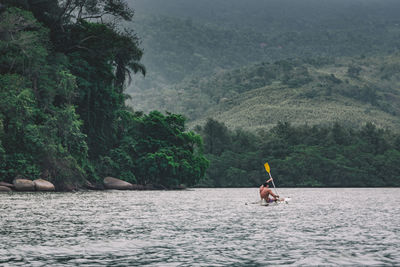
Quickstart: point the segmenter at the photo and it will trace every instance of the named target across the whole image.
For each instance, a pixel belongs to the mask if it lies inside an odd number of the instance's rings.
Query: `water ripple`
[[[400,243],[398,238],[400,230],[400,189],[280,189],[282,195],[291,196],[293,200],[291,204],[266,207],[250,204],[258,199],[258,189],[200,189],[184,191],[125,191],[62,193],[45,193],[41,194],[25,193],[0,194],[0,207],[2,211],[0,219],[0,266],[111,266],[245,266],[280,266],[284,265],[301,266],[385,265],[392,266],[400,262]]]

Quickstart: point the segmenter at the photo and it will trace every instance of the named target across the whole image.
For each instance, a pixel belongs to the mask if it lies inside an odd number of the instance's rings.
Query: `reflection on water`
[[[258,188],[244,189],[199,189],[183,191],[120,191],[65,193],[24,193],[0,194],[0,265],[19,266],[96,265],[139,266],[145,265],[158,266],[194,266],[290,265],[395,265],[400,263],[400,189],[280,189],[280,195],[292,197],[292,203],[265,207],[250,203],[258,200]]]

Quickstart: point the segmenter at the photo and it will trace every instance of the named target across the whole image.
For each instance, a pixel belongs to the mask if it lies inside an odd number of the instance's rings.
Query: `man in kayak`
[[[260,196],[262,201],[263,199],[268,203],[279,200],[279,195],[274,194],[270,188],[269,187],[268,183],[272,181],[272,178],[271,178],[265,182],[265,183],[260,186]],[[270,199],[270,194],[273,197],[271,198]]]

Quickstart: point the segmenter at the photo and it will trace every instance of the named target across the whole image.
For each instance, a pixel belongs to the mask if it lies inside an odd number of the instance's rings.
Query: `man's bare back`
[[[272,178],[267,181],[267,182],[260,186],[260,195],[261,199],[266,199],[264,200],[268,203],[272,201],[275,201],[280,197],[278,196],[272,192],[272,191],[269,187],[268,183],[273,180],[272,179]],[[269,196],[271,195],[274,198],[270,200]]]

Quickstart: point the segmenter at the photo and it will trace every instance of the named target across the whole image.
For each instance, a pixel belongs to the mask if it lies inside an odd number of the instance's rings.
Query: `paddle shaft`
[[[269,171],[268,173],[270,177],[275,190],[277,195],[279,195],[279,194],[276,188],[272,177]]]

